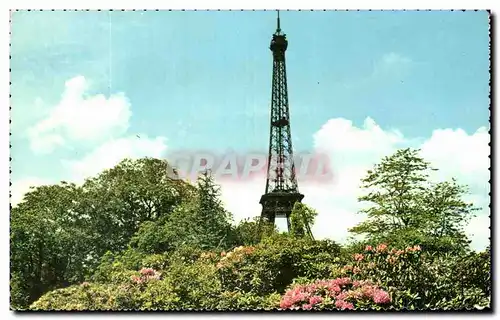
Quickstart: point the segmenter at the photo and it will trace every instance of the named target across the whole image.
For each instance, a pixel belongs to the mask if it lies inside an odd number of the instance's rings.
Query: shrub
[[[242,310],[260,310],[258,309],[268,310],[275,309],[279,307],[280,300],[280,296],[278,293],[274,293],[267,295],[262,296],[251,293],[238,291],[226,291],[221,293],[220,301],[217,307],[218,310],[231,310],[235,311]]]
[[[304,285],[295,285],[284,294],[280,302],[280,309],[302,309],[306,310],[317,309],[338,309],[342,310],[349,309],[379,309],[390,304],[391,300],[389,293],[383,290],[370,281],[353,281],[347,278],[338,278],[331,280],[320,280]]]
[[[99,310],[99,311],[108,310],[128,310],[137,309],[140,305],[137,300],[140,296],[140,292],[135,287],[128,285],[92,284],[86,282],[66,288],[52,291],[44,295],[30,306],[30,309],[35,310],[72,311]]]
[[[483,307],[489,305],[489,293],[479,288],[485,286],[483,280],[483,285],[474,284],[466,280],[470,275],[464,278],[460,272],[464,257],[447,254],[428,253],[422,252],[420,246],[414,246],[403,249],[390,248],[385,244],[380,244],[374,247],[368,245],[362,253],[357,253],[352,256],[352,263],[337,269],[331,274],[335,276],[348,276],[358,280],[369,279],[388,288],[393,298],[393,306],[398,309],[421,309],[438,308],[457,309]],[[485,270],[483,265],[483,271],[474,273],[475,275],[482,274],[489,274]]]
[[[316,241],[305,239],[295,239],[281,235],[277,235],[272,238],[267,239],[262,243],[254,247],[239,247],[228,253],[222,253],[225,255],[217,265],[222,285],[225,291],[234,291],[251,292],[255,294],[264,296],[276,292],[281,293],[298,277],[305,277],[311,279],[329,276],[333,264],[338,261],[337,256],[340,250],[337,244],[329,241]]]

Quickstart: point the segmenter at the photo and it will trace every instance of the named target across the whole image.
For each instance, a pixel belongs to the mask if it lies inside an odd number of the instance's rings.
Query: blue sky
[[[131,139],[137,134],[151,138],[164,137],[169,150],[178,148],[222,150],[229,148],[240,150],[267,150],[272,57],[268,48],[271,35],[277,26],[275,11],[123,12],[45,12],[16,12],[12,14],[11,62],[12,146],[12,181],[21,181],[70,179],[70,174],[61,163],[87,158],[111,139]],[[419,146],[432,139],[436,130],[452,130],[459,137],[466,137],[470,146],[477,146],[473,139],[478,128],[489,128],[489,53],[488,14],[484,12],[370,12],[322,11],[310,12],[286,11],[281,13],[281,25],[288,38],[287,71],[294,147],[299,150],[312,150],[318,143],[317,133],[332,119],[347,119],[352,128],[369,131],[365,124],[368,116],[385,132],[399,131],[408,141],[418,141]],[[87,139],[71,133],[71,126],[59,123],[46,132],[57,132],[65,142],[49,151],[34,151],[29,130],[48,117],[61,100],[67,80],[83,76],[85,89],[78,102],[102,93],[105,98],[122,93],[131,117],[122,116],[123,124],[111,123],[103,133],[106,139]],[[89,118],[88,130],[92,129],[92,121],[102,116],[97,101],[95,111]],[[488,196],[482,178],[475,192],[484,197]],[[137,147],[140,155],[151,155],[147,147]],[[331,141],[346,139],[341,133],[331,135]],[[152,155],[161,155],[167,149],[161,148]],[[484,163],[486,155],[480,154],[477,161]],[[473,184],[472,174],[463,180]]]

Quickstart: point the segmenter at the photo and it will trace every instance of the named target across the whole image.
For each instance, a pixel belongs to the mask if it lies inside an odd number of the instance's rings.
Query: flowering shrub
[[[146,283],[152,280],[160,280],[161,273],[160,273],[155,270],[151,268],[143,268],[139,271],[139,275],[135,275],[131,276],[131,281],[136,284],[141,284]]]
[[[216,265],[223,289],[230,292],[235,291],[250,292],[262,296],[277,292],[282,294],[295,278],[306,277],[311,280],[321,277],[326,277],[330,274],[332,265],[336,260],[340,250],[336,244],[326,241],[316,241],[304,239],[295,239],[279,235],[269,238],[256,246],[240,247],[227,253],[223,252],[221,259]]]
[[[78,285],[52,291],[44,295],[32,305],[32,309],[53,310],[215,310],[269,309],[273,308],[313,310],[376,310],[388,308],[401,309],[456,309],[488,307],[490,303],[491,281],[489,276],[490,264],[489,253],[472,253],[463,256],[439,255],[429,254],[417,245],[404,248],[392,248],[384,244],[363,247],[357,252],[351,252],[349,256],[339,258],[339,247],[329,242],[287,238],[279,236],[254,246],[241,246],[227,252],[207,251],[186,247],[168,255],[140,255],[132,251],[126,251],[122,257],[112,257],[108,255],[97,272],[99,276]]]
[[[456,272],[464,262],[458,258],[446,255],[424,253],[419,245],[412,246],[402,249],[389,247],[383,243],[374,247],[369,245],[361,252],[353,254],[350,263],[333,271],[332,276],[349,277],[356,280],[368,279],[387,288],[393,299],[394,308],[417,309],[425,309],[437,306],[464,306],[473,307],[487,303],[484,297],[488,292],[484,292],[482,297],[481,293],[473,289],[474,285],[469,289],[459,285],[465,281],[456,277]],[[458,297],[462,297],[460,304],[452,303]],[[466,298],[468,291],[472,297]]]
[[[306,310],[317,309],[338,309],[342,310],[349,309],[371,309],[382,306],[388,306],[392,300],[389,294],[370,281],[353,281],[349,278],[344,278],[338,278],[331,280],[318,280],[312,283],[304,285],[295,285],[283,295],[280,304],[280,309],[302,309]]]
[[[103,284],[83,282],[79,285],[75,285],[65,288],[52,291],[44,295],[30,306],[30,309],[37,310],[72,311],[99,310],[128,310],[140,308],[141,304],[140,299],[142,294],[137,289],[130,285]]]
[[[161,270],[166,268],[168,264],[168,259],[166,255],[155,254],[153,255],[146,255],[132,249],[128,249],[120,254],[112,254],[109,252],[104,255],[101,260],[101,264],[97,268],[91,279],[93,282],[106,283],[113,283],[118,284],[126,282],[133,276],[137,275],[137,271],[144,266],[148,266],[157,270]]]
[[[255,250],[255,247],[250,246],[244,247],[245,246],[240,246],[234,249],[234,250],[227,253],[225,251],[221,252],[221,257],[220,261],[217,265],[217,268],[222,268],[231,264],[242,262],[245,257],[252,254]]]

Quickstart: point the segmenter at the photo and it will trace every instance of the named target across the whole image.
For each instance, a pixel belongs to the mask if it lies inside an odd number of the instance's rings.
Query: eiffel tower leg
[[[291,223],[290,218],[287,214],[286,218],[287,222],[287,227],[289,233],[291,230]]]

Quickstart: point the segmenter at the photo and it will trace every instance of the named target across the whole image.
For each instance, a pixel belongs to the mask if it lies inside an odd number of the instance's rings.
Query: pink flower
[[[356,266],[356,267],[353,268],[353,273],[356,274],[360,273],[361,271],[361,269],[360,268]]]
[[[338,308],[343,308],[345,301],[338,299],[337,299],[335,303],[335,306]]]
[[[323,300],[324,299],[320,296],[314,296],[309,299],[309,303],[310,305],[314,305],[322,302]]]
[[[398,250],[394,253],[398,256],[403,254],[406,252],[403,250]]]
[[[151,268],[142,268],[140,271],[141,275],[147,276],[152,275],[150,276],[155,275],[155,270]]]
[[[391,301],[390,295],[386,292],[383,290],[376,290],[373,295],[373,301],[377,304],[383,304],[390,303]]]
[[[317,290],[317,286],[316,284],[312,284],[304,288],[305,291],[309,293],[313,293]]]
[[[280,308],[283,309],[287,309],[291,307],[292,305],[291,301],[287,299],[283,299],[280,303]]]
[[[333,295],[335,296],[336,295],[340,293],[341,291],[341,290],[340,286],[336,285],[332,285],[328,287],[328,291]]]
[[[356,261],[360,261],[363,260],[364,256],[363,254],[357,254],[359,253],[355,254],[354,253],[354,258]]]
[[[305,310],[311,310],[312,309],[312,305],[308,304],[305,304],[301,307]]]
[[[370,252],[373,251],[373,247],[371,245],[367,245],[365,248],[365,252],[366,251]]]
[[[353,310],[354,308],[354,307],[353,303],[350,303],[346,302],[345,304],[344,302],[343,308],[349,310]]]
[[[348,297],[347,291],[346,293],[345,291],[341,293],[337,296],[337,300],[342,300],[342,301]]]
[[[338,278],[333,281],[333,282],[339,286],[343,286],[347,285],[351,283],[351,279],[347,277],[343,277],[345,278]]]
[[[414,252],[422,250],[420,249],[422,248],[418,245],[417,245],[413,247],[408,247],[406,250],[406,252]]]
[[[220,257],[222,257],[226,256],[226,252],[224,251],[222,251],[220,255],[222,256]]]
[[[138,276],[135,275],[131,276],[131,281],[137,284],[139,284],[143,282],[141,278]]]
[[[340,309],[343,310],[347,309],[351,310],[354,309],[354,305],[351,303],[347,302],[343,300],[338,300],[335,302],[335,306]]]
[[[384,244],[379,244],[376,249],[377,252],[382,252],[386,251],[387,247],[388,247],[387,244],[383,243]]]

